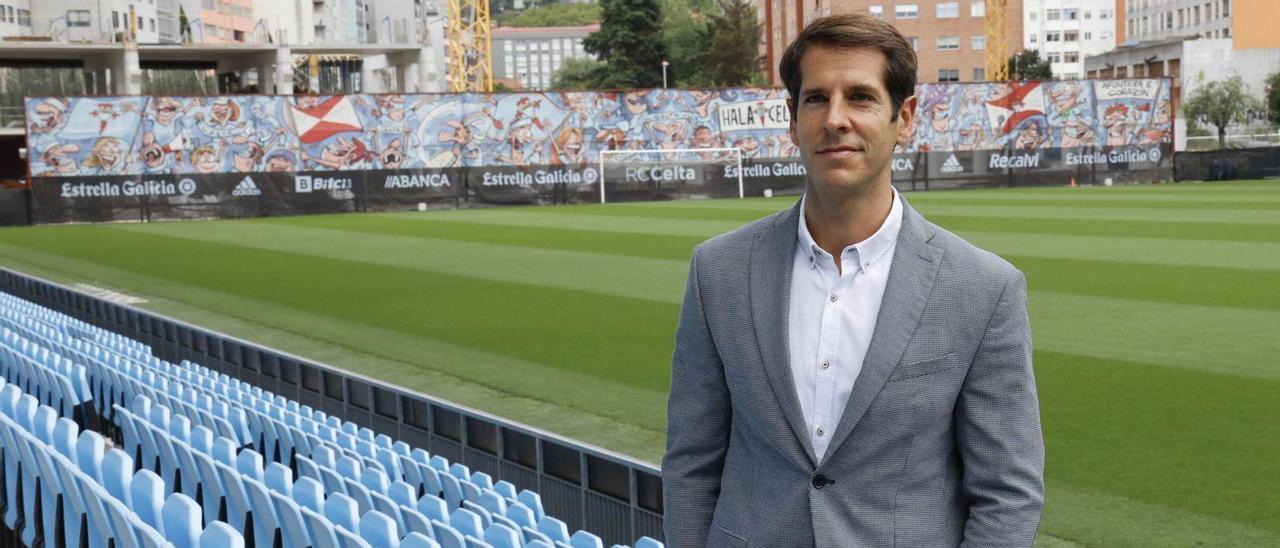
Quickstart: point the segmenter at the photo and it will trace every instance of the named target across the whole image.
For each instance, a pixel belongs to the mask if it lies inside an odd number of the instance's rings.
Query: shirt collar
[[[896,190],[891,187],[893,194],[891,209],[888,216],[875,233],[861,242],[848,246],[844,250],[855,249],[859,260],[858,268],[863,272],[884,257],[895,245],[900,231],[903,212],[900,196]],[[802,198],[800,206],[799,225],[797,234],[799,244],[812,262],[818,256],[829,256],[829,254],[816,243],[807,227],[805,212],[806,193]]]

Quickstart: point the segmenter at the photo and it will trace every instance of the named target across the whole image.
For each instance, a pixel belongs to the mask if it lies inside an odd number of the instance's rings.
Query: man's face
[[[883,179],[887,183],[895,143],[907,144],[916,100],[909,97],[896,117],[883,77],[886,59],[883,53],[873,49],[839,50],[816,45],[805,53],[800,62],[801,84],[790,126],[790,136],[797,145],[813,186],[864,192]]]
[[[286,158],[279,156],[274,156],[267,161],[266,167],[268,172],[285,172],[293,170],[293,163]]]

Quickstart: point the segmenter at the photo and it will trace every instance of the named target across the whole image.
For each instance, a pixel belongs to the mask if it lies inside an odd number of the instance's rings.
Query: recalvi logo
[[[328,177],[322,177],[306,175],[297,175],[295,178],[295,192],[300,193],[306,193],[317,191],[350,190],[354,187],[352,178]]]

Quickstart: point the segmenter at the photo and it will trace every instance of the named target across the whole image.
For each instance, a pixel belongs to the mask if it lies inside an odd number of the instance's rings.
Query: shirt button
[[[839,297],[835,294],[832,294],[830,297],[830,301],[834,303],[835,302],[837,302],[838,298]]]
[[[823,369],[827,369],[831,366],[828,360],[824,360],[821,364],[821,368]]]
[[[816,434],[820,437],[825,435],[825,431],[824,428],[819,426],[816,430]]]

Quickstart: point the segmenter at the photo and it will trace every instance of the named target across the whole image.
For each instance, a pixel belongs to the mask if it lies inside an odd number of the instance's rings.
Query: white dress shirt
[[[903,214],[901,201],[895,189],[890,214],[875,233],[865,240],[841,250],[842,272],[838,271],[833,257],[815,243],[807,227],[802,198],[798,231],[799,242],[793,261],[788,322],[790,363],[795,387],[815,454],[821,460],[846,406],[869,346],[885,289]]]

